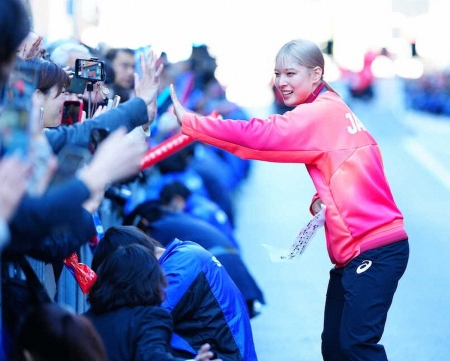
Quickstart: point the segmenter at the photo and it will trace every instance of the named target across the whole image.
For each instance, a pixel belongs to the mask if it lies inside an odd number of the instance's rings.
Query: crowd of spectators
[[[193,47],[190,59],[170,64],[166,55],[123,48],[92,49],[74,39],[64,39],[51,43],[30,28],[29,15],[20,0],[0,0],[0,113],[1,149],[0,172],[0,235],[2,292],[1,359],[18,360],[132,360],[256,360],[250,320],[260,314],[264,299],[263,293],[241,256],[240,243],[254,241],[237,239],[235,199],[251,170],[251,163],[211,146],[193,142],[174,153],[167,153],[158,163],[142,166],[142,159],[148,151],[179,135],[179,128],[172,110],[168,87],[173,82],[184,105],[199,114],[215,113],[229,119],[246,119],[245,110],[227,100],[225,90],[215,76],[216,63],[205,45]],[[105,77],[100,81],[80,79],[75,72],[75,60],[93,58],[104,61]],[[83,111],[81,121],[71,125],[61,123],[65,101],[80,101]],[[21,126],[27,142],[19,142],[15,128]],[[26,79],[22,69],[33,69],[35,78]],[[63,274],[73,276],[73,283],[62,282]],[[125,342],[122,332],[137,339]],[[124,325],[120,330],[113,327],[119,321]],[[77,265],[67,262],[75,256]],[[33,84],[32,92],[25,87]]]
[[[446,116],[450,116],[450,74],[449,69],[442,69],[440,70],[428,71],[422,75],[419,79],[409,80],[405,80],[404,87],[405,104],[407,108],[419,111]]]

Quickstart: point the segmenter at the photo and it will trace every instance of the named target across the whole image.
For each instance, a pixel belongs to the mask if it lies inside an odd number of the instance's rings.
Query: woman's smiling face
[[[291,58],[287,57],[282,59],[277,59],[275,69],[275,85],[282,95],[285,105],[290,106],[296,106],[305,102],[305,101],[315,88],[317,81],[314,70],[301,65],[295,62]]]

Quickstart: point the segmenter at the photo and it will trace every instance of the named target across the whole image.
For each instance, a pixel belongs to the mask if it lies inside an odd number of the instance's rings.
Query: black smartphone
[[[71,78],[71,82],[69,87],[67,90],[67,92],[77,94],[83,94],[85,90],[87,81],[88,80],[76,77],[72,77],[74,78]]]
[[[91,154],[88,149],[81,147],[73,145],[66,145],[58,154],[58,167],[51,181],[51,185],[57,185],[74,176],[79,169],[83,166],[88,163],[91,158]]]
[[[89,81],[105,81],[105,62],[94,58],[89,59],[76,59],[75,64],[75,76],[78,78],[85,79]]]
[[[80,100],[66,100],[63,104],[61,115],[61,125],[73,125],[79,122],[81,122],[82,118],[83,106],[83,102]]]
[[[29,63],[22,60],[18,59],[9,77],[5,90],[3,109],[0,115],[0,155],[5,155],[16,153],[24,157],[28,154],[30,133],[31,127],[32,96],[36,89],[39,81],[40,67],[37,63]]]

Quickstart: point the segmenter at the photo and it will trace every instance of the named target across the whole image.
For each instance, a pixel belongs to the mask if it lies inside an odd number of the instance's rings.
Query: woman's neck
[[[314,101],[320,93],[325,87],[325,83],[322,81],[321,81],[308,97],[305,101],[304,103],[310,103]]]

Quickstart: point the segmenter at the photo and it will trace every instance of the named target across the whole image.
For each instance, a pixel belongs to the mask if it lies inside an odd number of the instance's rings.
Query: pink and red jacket
[[[187,112],[182,118],[182,132],[198,140],[221,148],[245,159],[292,163],[304,163],[312,179],[318,195],[326,206],[326,219],[325,228],[328,252],[332,263],[339,267],[345,266],[350,260],[365,251],[402,240],[407,239],[402,214],[396,205],[384,172],[379,146],[364,126],[337,94],[327,91],[320,94],[314,102],[300,105],[282,115],[273,115],[266,120],[254,118],[248,121],[224,120],[208,117],[199,117]]]

